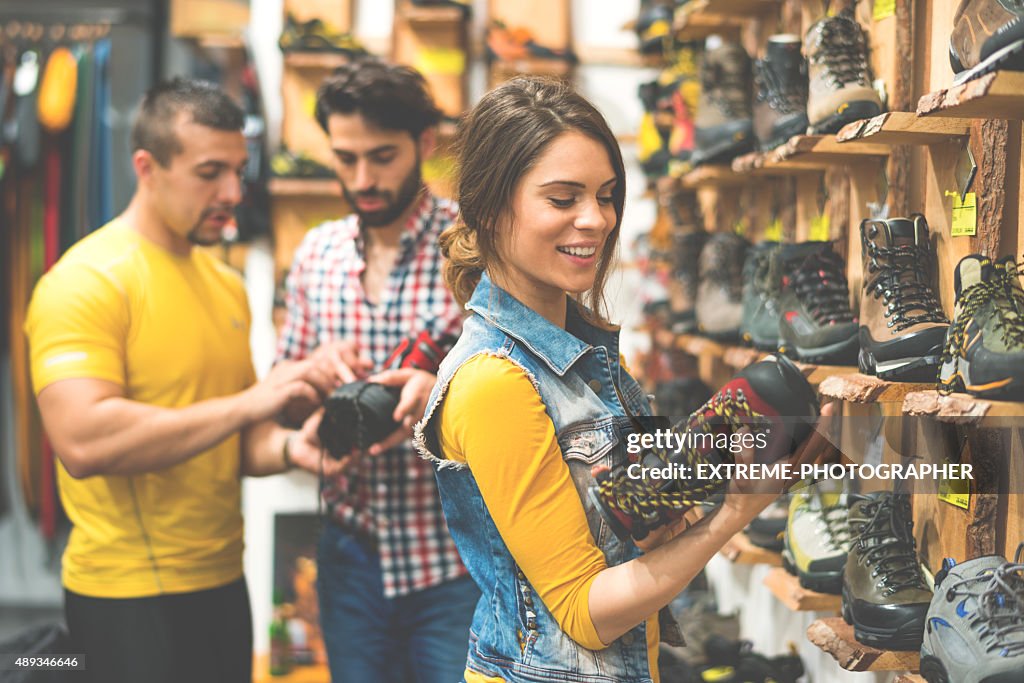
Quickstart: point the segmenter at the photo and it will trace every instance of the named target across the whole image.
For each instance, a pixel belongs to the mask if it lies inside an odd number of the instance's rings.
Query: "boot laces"
[[[849,292],[842,259],[831,250],[822,250],[813,253],[791,271],[788,281],[798,299],[818,324],[828,324],[848,322],[852,319],[849,302]]]
[[[831,546],[838,550],[845,550],[849,548],[852,537],[852,530],[848,521],[849,508],[842,504],[836,504],[822,509],[822,518],[824,522],[828,540]]]
[[[879,578],[879,587],[884,587],[885,595],[891,595],[906,589],[928,589],[920,570],[916,554],[916,544],[912,534],[912,524],[909,503],[905,496],[887,496],[879,501],[862,505],[862,510],[871,515],[870,520],[860,528],[855,542],[863,552],[862,558],[872,569],[872,578]]]
[[[958,597],[973,597],[978,606],[969,623],[970,628],[976,632],[988,652],[1002,651],[1006,657],[1024,655],[1024,559],[1021,554],[1024,549],[1023,542],[1018,548],[1013,562],[1007,562],[991,571],[955,582],[948,588],[947,597],[951,602]]]
[[[921,323],[949,323],[931,286],[928,265],[931,261],[931,248],[921,245],[900,245],[893,247],[881,247],[874,242],[868,241],[868,270],[871,275],[867,283],[868,290],[875,299],[882,297],[886,304],[885,316],[889,319],[887,326],[897,332]],[[908,315],[913,311],[920,311],[914,315]]]
[[[968,325],[986,304],[990,303],[994,306],[995,317],[994,326],[1000,333],[1005,344],[1011,348],[1024,346],[1024,295],[1015,276],[1002,269],[1003,277],[998,272],[988,280],[979,282],[963,290],[958,301],[958,310],[948,335],[948,339],[941,358],[941,366],[954,361],[958,364],[962,349],[966,346],[966,331]],[[952,372],[948,381],[939,381],[939,393],[948,394],[955,390],[957,373]]]
[[[865,86],[869,84],[866,48],[863,32],[860,26],[848,11],[845,10],[838,15],[821,23],[818,28],[814,49],[810,57],[812,63],[824,66],[826,73],[825,78],[835,88],[842,88],[849,84],[857,84]]]
[[[789,114],[805,109],[807,97],[806,66],[801,64],[799,79],[785,78],[781,72],[773,67],[768,58],[758,61],[755,70],[755,77],[758,85],[757,92],[758,101],[767,102],[770,107],[785,114]]]
[[[607,506],[654,525],[662,519],[663,513],[674,510],[685,510],[695,507],[710,496],[723,490],[728,482],[721,479],[678,479],[673,490],[659,490],[643,480],[628,477],[628,467],[616,467],[598,485],[598,494]],[[687,436],[678,455],[665,449],[649,449],[664,465],[681,460],[696,473],[698,465],[707,461],[701,449],[693,445],[694,441],[706,444],[714,441],[715,427],[727,426],[729,434],[742,427],[761,422],[765,417],[751,408],[744,391],[728,388],[719,391],[688,418],[685,425],[677,425],[673,432],[682,431]]]

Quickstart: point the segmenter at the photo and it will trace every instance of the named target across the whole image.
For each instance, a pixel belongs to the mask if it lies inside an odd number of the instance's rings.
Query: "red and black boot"
[[[612,529],[620,538],[642,540],[653,530],[682,518],[687,512],[712,496],[726,491],[728,480],[717,476],[701,476],[702,466],[734,463],[735,453],[743,449],[735,432],[746,425],[752,433],[746,444],[757,443],[757,462],[772,463],[788,456],[809,434],[818,415],[818,399],[813,389],[796,366],[783,356],[777,354],[743,369],[701,408],[671,430],[675,439],[682,436],[680,447],[646,448],[616,468],[598,467],[593,473],[598,483],[590,489],[590,494]],[[634,464],[653,469],[673,468],[669,479],[648,479],[638,476]]]

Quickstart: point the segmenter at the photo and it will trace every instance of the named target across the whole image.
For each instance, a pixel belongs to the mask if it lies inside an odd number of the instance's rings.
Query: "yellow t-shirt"
[[[177,256],[150,242],[117,219],[80,241],[38,282],[24,326],[29,339],[33,385],[37,394],[54,382],[75,378],[103,379],[121,385],[127,399],[171,409],[239,392],[255,381],[248,344],[250,315],[242,281],[235,272],[202,250],[193,249],[188,257]],[[171,468],[134,476],[97,476],[76,480],[57,462],[60,497],[73,526],[63,560],[63,584],[71,591],[93,597],[122,598],[201,590],[230,583],[242,575],[243,530],[240,506],[240,444],[235,434],[213,448]]]
[[[607,567],[604,555],[594,542],[582,504],[558,444],[554,426],[541,399],[523,370],[507,359],[481,354],[462,365],[453,377],[440,412],[437,432],[442,452],[449,460],[468,464],[494,523],[514,559],[564,632],[581,645],[594,650],[604,648],[589,613],[589,591],[598,573]],[[647,620],[646,632],[650,672],[655,683],[659,680],[657,658],[660,635],[657,613]],[[467,683],[500,683],[500,679],[486,677],[467,669],[464,676]]]

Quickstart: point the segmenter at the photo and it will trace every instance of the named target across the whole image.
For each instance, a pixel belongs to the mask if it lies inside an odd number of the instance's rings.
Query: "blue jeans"
[[[474,582],[467,576],[407,595],[390,599],[384,597],[379,557],[365,542],[329,521],[321,537],[318,564],[318,589],[321,624],[333,683],[365,683],[369,681],[384,683],[454,683],[461,680],[465,669],[470,625],[480,593]]]

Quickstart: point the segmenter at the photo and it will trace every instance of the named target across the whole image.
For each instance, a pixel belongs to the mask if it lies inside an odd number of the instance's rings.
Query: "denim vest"
[[[485,273],[466,308],[474,313],[465,321],[461,338],[441,364],[424,419],[416,427],[415,442],[422,455],[438,464],[437,479],[448,526],[466,566],[482,592],[471,626],[468,665],[472,670],[510,682],[547,681],[601,683],[621,682],[650,683],[644,623],[639,625],[599,652],[586,649],[565,634],[517,566],[489,514],[470,468],[445,459],[438,446],[434,416],[457,369],[482,353],[508,359],[524,370],[542,399],[584,508],[593,538],[611,567],[639,556],[634,544],[621,542],[605,523],[586,491],[593,482],[591,467],[601,464],[610,466],[624,458],[626,434],[633,429],[620,400],[625,402],[631,415],[650,415],[650,407],[640,385],[619,365],[618,334],[598,329],[584,321],[573,302],[569,300],[565,330],[559,328],[493,284]],[[673,621],[662,628],[678,629]]]

